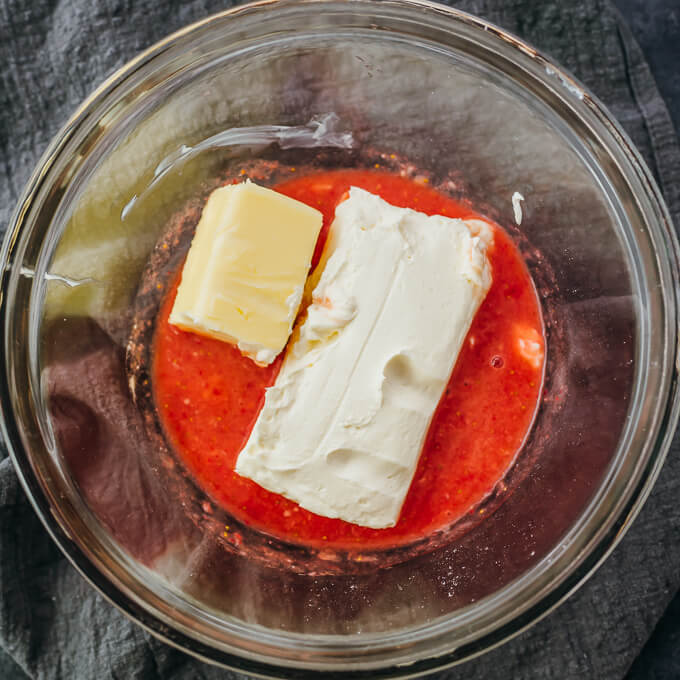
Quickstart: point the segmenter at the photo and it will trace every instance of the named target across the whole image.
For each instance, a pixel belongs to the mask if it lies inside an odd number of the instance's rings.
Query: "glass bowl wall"
[[[592,571],[639,509],[663,460],[677,416],[675,373],[677,246],[668,216],[652,179],[622,131],[580,85],[524,43],[468,15],[423,2],[263,2],[218,15],[169,37],[115,74],[84,104],[52,144],[26,189],[5,241],[3,290],[4,350],[2,401],[5,432],[21,480],[45,524],[70,559],[111,600],[157,634],[205,658],[264,675],[370,672],[373,677],[410,675],[454,662],[494,645],[545,613]],[[376,165],[417,173],[506,227],[520,247],[536,282],[546,324],[548,359],[544,394],[531,435],[506,483],[512,488],[485,515],[481,507],[457,529],[401,555],[367,554],[364,560],[288,546],[247,530],[224,537],[222,512],[195,486],[162,443],[145,380],[154,313],[139,314],[148,294],[149,262],[169,272],[188,244],[178,239],[174,256],[158,261],[164,237],[173,225],[186,235],[206,193],[241,165],[259,162],[261,167]],[[514,219],[512,195],[522,193],[522,221]],[[144,339],[136,351],[130,338]]]

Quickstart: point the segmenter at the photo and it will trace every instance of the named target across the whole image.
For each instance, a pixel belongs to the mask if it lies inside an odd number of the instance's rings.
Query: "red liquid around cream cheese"
[[[530,427],[540,394],[544,359],[544,342],[539,305],[533,284],[516,246],[502,229],[495,227],[494,244],[488,252],[494,282],[472,325],[448,385],[432,421],[419,464],[397,525],[388,529],[373,529],[319,516],[233,472],[237,456],[245,444],[264,401],[264,390],[275,381],[282,357],[266,368],[260,367],[227,343],[181,331],[167,322],[177,288],[172,287],[162,305],[155,338],[153,380],[157,409],[169,440],[200,486],[215,500],[244,523],[283,539],[315,546],[376,548],[408,543],[456,521],[477,505],[494,487],[510,467]],[[351,185],[379,195],[393,205],[451,217],[471,218],[478,216],[453,200],[414,180],[381,172],[348,170],[319,173],[294,179],[277,186],[277,190],[321,210],[325,222],[317,245],[313,265],[318,259],[336,206]]]

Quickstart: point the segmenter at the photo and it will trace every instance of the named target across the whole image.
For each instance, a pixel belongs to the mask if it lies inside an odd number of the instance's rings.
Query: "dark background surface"
[[[654,75],[659,89],[667,104],[676,129],[680,132],[680,0],[612,0],[628,23],[635,38],[641,47]]]
[[[634,36],[640,45],[655,77],[660,92],[667,104],[676,130],[680,135],[680,0],[613,0],[628,23]],[[680,594],[677,594],[646,645],[631,668],[626,680],[676,680],[680,678]]]
[[[676,129],[680,134],[680,0],[613,0],[630,26],[650,65],[660,91],[667,104]],[[626,680],[671,680],[680,679],[680,595],[676,595],[648,642],[631,668]],[[22,680],[27,677],[8,657],[4,657],[0,648],[0,680]]]

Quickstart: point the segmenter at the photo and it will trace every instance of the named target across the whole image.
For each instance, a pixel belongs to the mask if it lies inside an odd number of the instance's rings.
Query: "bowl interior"
[[[522,612],[548,607],[548,594],[574,577],[612,535],[656,460],[672,365],[675,309],[671,299],[672,266],[664,258],[663,208],[626,145],[586,93],[542,59],[462,15],[412,3],[326,3],[318,13],[304,3],[248,8],[214,19],[167,42],[111,83],[82,113],[55,155],[15,252],[8,328],[22,348],[9,357],[10,392],[35,496],[42,497],[98,585],[113,584],[112,597],[165,635],[220,661],[234,653],[250,661],[311,668],[346,668],[349,652],[358,667],[382,667],[490,643]],[[162,441],[149,396],[148,367],[157,302],[148,268],[167,274],[180,261],[206,193],[249,163],[270,182],[288,167],[384,167],[425,174],[435,187],[462,199],[506,228],[520,246],[540,294],[548,343],[545,389],[534,426],[497,502],[474,509],[459,528],[400,555],[365,554],[363,560],[286,545],[244,528],[238,539],[225,541],[221,527],[230,519],[197,488]],[[520,225],[513,214],[513,192],[525,196]],[[161,257],[168,233],[178,235],[170,256]]]

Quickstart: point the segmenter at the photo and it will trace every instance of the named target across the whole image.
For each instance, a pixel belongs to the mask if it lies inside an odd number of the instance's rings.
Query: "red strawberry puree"
[[[544,341],[539,305],[533,283],[516,247],[501,228],[495,227],[494,244],[489,253],[494,283],[473,322],[448,385],[434,417],[398,524],[392,528],[377,530],[319,516],[235,473],[235,462],[248,437],[264,401],[265,388],[274,383],[281,361],[281,356],[269,367],[259,367],[229,344],[179,330],[167,322],[177,289],[173,286],[163,303],[156,332],[153,373],[155,397],[166,435],[201,487],[231,514],[250,526],[289,541],[319,546],[375,548],[405,544],[451,524],[476,506],[506,474],[527,435],[538,403],[543,373]],[[350,186],[361,187],[398,206],[451,217],[470,218],[476,214],[421,182],[382,172],[361,170],[340,170],[299,177],[274,187],[279,191],[319,209],[325,217],[314,260],[316,264],[337,203]]]

